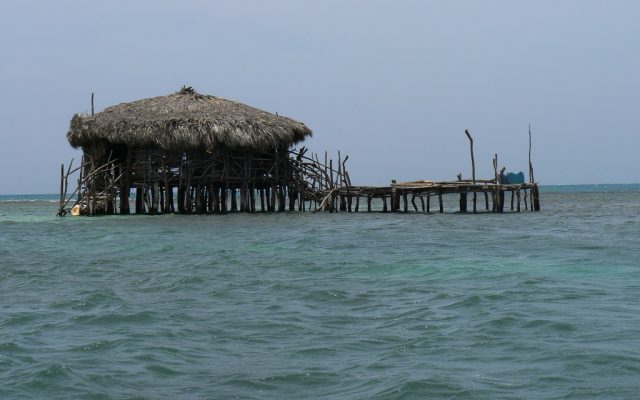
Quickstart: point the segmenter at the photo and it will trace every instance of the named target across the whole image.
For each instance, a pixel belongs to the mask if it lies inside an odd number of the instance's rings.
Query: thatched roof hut
[[[190,87],[184,87],[179,91],[169,95],[140,100],[112,106],[94,115],[73,115],[67,137],[71,145],[75,147],[91,145],[103,141],[116,145],[124,145],[131,148],[154,148],[172,152],[187,149],[201,149],[210,150],[221,147],[261,151],[294,144],[313,134],[304,124],[283,116],[275,115],[240,103],[209,95],[200,94]]]

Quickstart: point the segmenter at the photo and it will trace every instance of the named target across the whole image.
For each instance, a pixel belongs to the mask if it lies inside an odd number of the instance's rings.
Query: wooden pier
[[[456,212],[485,212],[502,213],[506,211],[540,211],[540,201],[537,183],[503,184],[495,180],[428,181],[392,182],[387,186],[363,186],[353,185],[346,167],[347,157],[338,156],[337,170],[325,152],[323,160],[316,154],[307,155],[307,149],[291,150],[287,156],[244,157],[212,156],[201,158],[187,153],[176,159],[151,152],[130,153],[128,161],[109,160],[105,165],[98,165],[85,158],[78,168],[61,166],[60,204],[59,215],[70,213],[90,215],[115,214],[163,214],[171,213],[192,214],[210,214],[299,211],[354,212],[417,212],[422,213],[445,212],[443,196],[458,195]],[[76,191],[68,193],[69,181],[80,170]]]
[[[380,187],[368,186],[355,186],[340,188],[324,194],[333,197],[333,206],[328,209],[332,211],[361,212],[364,208],[368,212],[373,212],[372,201],[377,198],[382,204],[381,209],[375,211],[388,212],[415,212],[428,213],[435,212],[444,213],[444,207],[443,196],[455,194],[459,196],[459,207],[458,212],[487,212],[502,213],[506,211],[520,212],[524,210],[540,211],[540,201],[537,183],[507,184],[497,184],[492,181],[484,181],[475,183],[463,181],[440,182],[426,181],[416,181],[412,182],[394,182],[389,186]],[[479,195],[483,198],[482,205],[478,202],[473,203],[472,199]],[[505,206],[505,198],[510,201]]]

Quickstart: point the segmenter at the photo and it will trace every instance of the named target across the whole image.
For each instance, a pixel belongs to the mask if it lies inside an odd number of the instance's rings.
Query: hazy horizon
[[[496,152],[501,165],[512,171],[527,171],[528,125],[532,126],[534,175],[541,184],[610,184],[639,182],[633,172],[639,169],[640,138],[635,133],[637,94],[640,88],[640,25],[636,23],[640,3],[584,1],[522,3],[499,1],[483,4],[471,1],[407,1],[391,4],[375,1],[305,3],[287,0],[271,4],[250,1],[213,3],[153,1],[94,3],[29,1],[6,4],[0,19],[0,48],[4,55],[0,69],[1,167],[4,172],[0,194],[57,193],[60,164],[81,156],[65,139],[72,114],[90,111],[90,95],[95,92],[96,113],[111,105],[175,92],[183,85],[302,121],[312,129],[315,136],[302,144],[316,152],[349,154],[348,169],[355,184],[386,185],[391,180],[455,180],[456,174],[471,175],[468,142],[463,130],[469,128],[473,134],[478,177],[493,177],[491,159]]]

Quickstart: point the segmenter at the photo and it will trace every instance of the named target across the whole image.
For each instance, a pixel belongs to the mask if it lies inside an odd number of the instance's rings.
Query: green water
[[[279,214],[192,216],[121,216],[86,218],[54,218],[56,204],[52,196],[0,196],[0,399],[154,399],[161,398],[194,399],[371,399],[453,398],[458,399],[637,398],[640,392],[640,185],[621,187],[546,188],[542,192],[542,212],[498,215],[420,214]],[[446,208],[452,212],[456,199],[451,197]]]

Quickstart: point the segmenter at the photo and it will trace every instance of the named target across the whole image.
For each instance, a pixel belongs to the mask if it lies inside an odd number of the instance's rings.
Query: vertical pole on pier
[[[531,125],[529,123],[529,149],[528,153],[529,161],[529,181],[530,183],[534,183],[535,179],[534,179],[532,163],[531,159],[532,143]]]
[[[60,188],[60,194],[58,215],[63,217],[63,210],[65,197],[64,192],[64,182],[65,178],[64,173],[64,164],[61,164]]]
[[[465,129],[465,133],[469,140],[470,144],[470,148],[472,167],[472,178],[474,186],[476,184],[475,165],[473,146],[473,140],[470,134],[470,133],[469,129]],[[473,212],[476,213],[477,211],[477,194],[474,190],[473,201]]]
[[[461,191],[459,196],[460,196],[459,204],[460,212],[462,213],[466,213],[467,211],[467,192],[465,191]],[[462,181],[462,173],[457,174],[458,181]]]
[[[94,116],[94,94],[92,91],[91,96],[91,115]]]
[[[530,197],[531,209],[533,211],[539,211],[539,203],[538,190],[537,186],[532,186],[532,187],[529,193]],[[531,162],[532,141],[531,126],[529,123],[529,183],[534,185],[535,181],[533,170],[532,161]]]
[[[493,208],[492,210],[494,213],[499,211],[499,184],[497,170],[497,153],[492,161],[493,163],[494,174],[495,188],[493,192]]]

